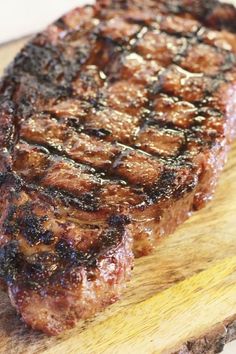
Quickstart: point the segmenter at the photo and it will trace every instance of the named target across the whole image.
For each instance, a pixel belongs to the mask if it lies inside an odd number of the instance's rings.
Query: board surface
[[[236,152],[236,143],[230,153],[229,160],[221,177],[215,198],[206,208],[196,213],[172,235],[162,241],[159,247],[153,255],[136,260],[132,278],[128,285],[121,301],[109,307],[106,311],[90,321],[79,323],[76,328],[56,338],[49,338],[42,334],[31,331],[22,324],[11,305],[6,294],[0,292],[0,353],[16,354],[39,353],[65,353],[94,354],[109,353],[114,354],[133,353],[138,354],[163,353],[167,354],[178,353],[186,354],[213,353],[221,351],[225,343],[236,338]],[[26,40],[23,40],[0,47],[0,72],[9,63]]]

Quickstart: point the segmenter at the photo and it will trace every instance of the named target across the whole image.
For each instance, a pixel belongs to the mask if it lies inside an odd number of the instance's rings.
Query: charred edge
[[[183,194],[193,191],[197,184],[197,180],[193,178],[190,178],[190,180],[185,182],[181,187],[177,182],[178,180],[178,173],[173,170],[169,169],[166,170],[164,170],[159,180],[150,188],[146,188],[146,192],[149,198],[148,202],[151,204],[158,202],[160,200],[164,200],[172,197],[176,199],[177,199],[181,198]]]
[[[62,16],[61,18],[60,18],[54,22],[54,25],[63,30],[68,30],[69,28],[65,22]]]
[[[2,148],[5,147],[10,154],[14,147],[16,141],[18,137],[18,130],[19,132],[18,121],[16,116],[17,104],[13,103],[12,98],[16,89],[16,85],[11,83],[14,86],[10,89],[8,88],[9,84],[5,78],[6,83],[6,87],[1,95],[0,102],[0,120],[1,124],[0,129],[0,137]],[[2,122],[1,116],[6,117]]]
[[[16,56],[14,63],[8,70],[6,78],[8,81],[10,80],[20,87],[22,83],[22,75],[28,74],[28,79],[27,83],[28,87],[28,92],[26,96],[19,98],[17,112],[25,118],[34,112],[33,106],[34,107],[40,98],[47,101],[51,99],[57,99],[65,97],[69,97],[74,93],[71,87],[71,83],[78,72],[82,64],[86,61],[89,56],[90,52],[87,48],[79,48],[75,50],[73,59],[64,58],[63,49],[64,47],[61,48],[48,44],[43,47],[31,42]]]
[[[79,70],[82,64],[87,60],[89,52],[87,48],[77,48],[74,54],[74,58],[71,60],[67,59],[63,53],[64,47],[60,48],[54,45],[48,43],[43,46],[39,46],[31,41],[21,52],[15,59],[13,72],[17,74],[20,72],[23,73],[27,73],[37,78],[38,82],[46,84],[48,83],[58,87],[58,80],[61,85],[68,87],[76,74]]]
[[[174,171],[164,171],[160,177],[157,183],[150,188],[147,189],[146,192],[149,198],[149,203],[152,204],[165,197],[171,197],[173,193],[173,187],[175,182],[176,174]]]
[[[8,210],[8,214],[3,223],[3,229],[6,234],[10,235],[14,235],[18,230],[18,228],[14,221],[14,218],[17,210],[16,206],[12,205],[11,205]]]
[[[56,244],[55,249],[58,255],[62,262],[65,262],[71,266],[80,266],[93,267],[97,267],[99,257],[105,256],[108,251],[118,246],[122,242],[124,235],[125,230],[123,226],[116,228],[111,228],[103,232],[96,245],[91,247],[88,252],[76,251],[66,240],[61,240]]]
[[[0,188],[3,184],[4,186],[5,181],[6,183],[7,177],[7,173],[0,173]]]
[[[127,215],[111,215],[108,220],[108,224],[112,227],[122,227],[131,223],[131,218]]]
[[[41,100],[45,103],[51,100],[55,100],[66,98],[72,96],[72,91],[71,87],[67,86],[58,85],[56,86],[49,82],[39,82],[33,75],[26,74],[27,80],[27,90],[28,91],[24,90],[24,94],[17,98],[17,115],[25,118],[29,117],[36,112]],[[22,76],[18,73],[20,72],[12,73],[9,72],[9,78],[16,81],[20,90],[21,86],[26,84],[22,80]]]
[[[18,281],[23,288],[35,290],[39,290],[40,288],[45,287],[51,283],[53,278],[60,266],[60,261],[59,257],[56,253],[43,252],[37,253],[30,257],[30,262],[25,261],[21,270]],[[63,270],[61,270],[61,275],[63,274]]]
[[[94,258],[92,254],[90,252],[88,253],[77,251],[65,240],[60,240],[55,246],[55,250],[57,253],[61,261],[64,262],[68,263],[71,265],[79,266],[83,265],[90,266],[94,266]]]
[[[73,276],[73,272],[76,268],[81,267],[85,267],[88,271],[97,269],[99,265],[99,261],[100,257],[106,257],[110,251],[119,246],[123,239],[124,231],[123,227],[117,229],[109,229],[103,233],[98,241],[98,244],[94,246],[87,252],[83,252],[75,250],[69,243],[64,240],[60,240],[56,245],[55,248],[57,260],[57,266],[54,265],[55,271],[51,275],[48,282],[55,285],[59,283],[65,287],[68,281],[70,284],[70,277]],[[44,286],[44,282],[38,277],[37,281],[33,282],[39,286]],[[39,271],[40,269],[39,265],[38,267]]]
[[[53,243],[54,239],[54,236],[52,232],[44,229],[43,224],[47,219],[47,217],[40,217],[33,213],[31,203],[27,203],[22,206],[18,207],[14,205],[9,206],[8,214],[3,224],[4,231],[8,234],[12,235],[20,233],[22,234],[31,246],[41,244],[49,245]]]
[[[216,5],[211,7],[211,11],[210,11],[206,14],[208,15],[203,17],[203,21],[207,25],[217,29],[220,29],[225,28],[230,31],[234,33],[236,33],[236,21],[235,23],[236,15],[236,9],[235,5],[230,4],[226,3],[219,3],[219,1],[216,1]]]
[[[218,0],[210,0],[206,2],[201,0],[200,1],[190,2],[189,4],[181,5],[181,0],[180,2],[177,13],[179,14],[188,13],[192,14],[192,15],[203,23],[204,23],[207,16],[211,13],[215,6],[219,4]],[[170,0],[167,2],[171,4],[171,0]]]
[[[56,286],[59,284],[63,287],[71,286],[71,284],[80,281],[76,272],[80,267],[85,268],[89,271],[96,270],[99,266],[100,259],[109,255],[109,252],[113,252],[115,248],[119,246],[123,239],[124,235],[124,227],[112,229],[106,230],[101,236],[96,245],[86,252],[76,251],[67,241],[62,239],[56,243],[54,253],[43,252],[34,255],[30,263],[24,261],[18,280],[22,288],[29,289],[40,290],[40,288],[52,285]]]
[[[18,193],[24,184],[21,178],[16,174],[12,172],[2,172],[4,173],[0,173],[0,187],[5,186],[6,188],[10,186],[11,188],[10,192],[13,193]]]
[[[12,241],[0,248],[0,276],[5,282],[10,283],[14,282],[17,278],[18,272],[21,267],[22,261],[22,257],[20,253],[17,241]]]
[[[22,217],[17,219],[16,221],[17,227],[18,225],[19,230],[31,245],[36,245],[42,243],[46,245],[48,245],[52,244],[55,238],[54,237],[53,233],[49,230],[45,230],[43,226],[43,222],[47,220],[47,217],[39,217],[32,212],[31,210],[27,210],[23,215]]]

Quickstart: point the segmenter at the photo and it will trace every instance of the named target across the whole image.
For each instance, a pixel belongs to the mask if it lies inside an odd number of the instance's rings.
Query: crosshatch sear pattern
[[[115,300],[119,295],[132,267],[133,252],[137,256],[148,254],[163,236],[169,234],[195,210],[201,208],[211,197],[227,154],[229,144],[234,135],[236,112],[236,11],[234,7],[211,0],[206,2],[198,0],[154,1],[105,1],[73,10],[36,36],[17,56],[1,82],[0,120],[1,168],[1,226],[0,275],[8,289],[12,303],[28,324],[50,334],[56,334],[75,324],[77,318],[86,318]]]

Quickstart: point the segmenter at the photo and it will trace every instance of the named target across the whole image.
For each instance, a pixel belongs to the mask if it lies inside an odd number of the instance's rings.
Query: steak
[[[78,8],[67,14],[36,36],[22,49],[4,75],[0,88],[0,211],[0,274],[2,286],[8,291],[11,302],[26,323],[35,329],[54,335],[74,326],[78,318],[87,318],[117,299],[130,275],[134,256],[149,254],[165,235],[172,233],[192,212],[204,206],[214,192],[219,174],[223,167],[230,143],[235,134],[236,106],[236,8],[216,1],[190,0],[159,1],[149,0],[98,0],[95,5]]]

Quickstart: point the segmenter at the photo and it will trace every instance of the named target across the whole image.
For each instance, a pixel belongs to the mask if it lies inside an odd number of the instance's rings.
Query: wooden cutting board
[[[203,210],[197,213],[171,236],[164,239],[157,250],[153,255],[136,260],[132,279],[129,283],[121,301],[109,307],[106,311],[90,321],[79,323],[76,329],[72,330],[57,338],[49,338],[42,334],[33,332],[25,327],[20,321],[5,294],[0,293],[0,352],[9,354],[46,353],[113,354],[133,353],[138,354],[169,353],[187,353],[196,354],[221,352],[225,343],[236,338],[236,143],[231,152],[228,163],[221,178],[214,200]],[[19,41],[0,48],[0,62],[1,70],[7,65],[25,41]]]

